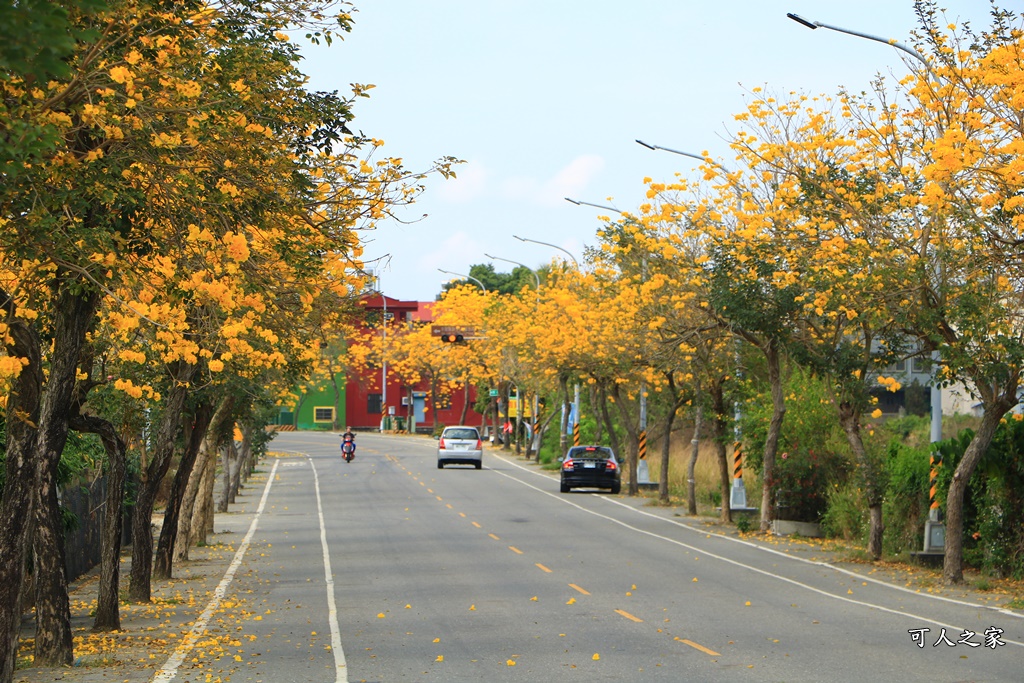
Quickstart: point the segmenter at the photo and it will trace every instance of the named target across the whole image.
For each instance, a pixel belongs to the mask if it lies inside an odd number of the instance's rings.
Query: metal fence
[[[61,502],[67,512],[74,516],[76,522],[65,532],[65,562],[67,581],[71,582],[88,572],[100,562],[102,527],[105,512],[106,478],[100,477],[90,482],[82,482],[67,487],[62,491]],[[130,508],[126,507],[122,535],[122,547],[130,544],[131,540]]]

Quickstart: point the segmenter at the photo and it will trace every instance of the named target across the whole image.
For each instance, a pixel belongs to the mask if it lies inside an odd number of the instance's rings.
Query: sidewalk
[[[233,559],[248,530],[261,498],[273,460],[267,457],[258,467],[227,512],[215,514],[214,533],[208,536],[208,546],[190,548],[189,561],[173,566],[173,580],[152,580],[150,604],[120,603],[121,631],[114,633],[92,633],[98,581],[98,567],[69,586],[74,642],[75,664],[70,668],[38,668],[26,664],[31,660],[34,617],[27,615],[23,618],[18,667],[14,673],[14,683],[41,683],[55,681],[73,681],[77,683],[141,683],[151,681],[204,610]],[[207,633],[198,646],[207,651],[222,648],[227,651],[235,637],[232,615],[226,612],[210,622]],[[216,681],[227,672],[183,669],[174,681]],[[130,547],[121,554],[121,595],[126,596],[130,567]],[[161,512],[153,516],[157,525],[163,518]],[[223,608],[240,606],[225,600]]]

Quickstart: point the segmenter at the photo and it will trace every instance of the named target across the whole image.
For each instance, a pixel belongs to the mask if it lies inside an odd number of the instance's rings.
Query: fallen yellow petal
[[[474,611],[476,610],[475,605],[476,604],[474,604],[470,606],[469,611]]]
[[[568,605],[576,604],[574,603],[576,602],[575,598],[571,598],[565,603]]]
[[[437,662],[443,662],[444,660],[444,656],[439,654],[435,660]]]
[[[529,600],[534,601],[538,601],[538,597],[536,596],[534,596]]]
[[[385,614],[382,612],[383,613],[378,613],[377,617],[381,619],[385,618]]]
[[[698,582],[698,578],[696,577],[695,576],[692,580],[692,582]]]
[[[745,604],[745,606],[751,606],[751,602],[750,601],[746,601]]]
[[[595,653],[592,658],[592,659],[596,661],[601,659],[599,653]]]
[[[436,638],[432,641],[435,643],[439,643],[440,642],[440,638]]]
[[[513,660],[510,659],[506,661],[507,666],[511,667],[516,666],[516,662]]]

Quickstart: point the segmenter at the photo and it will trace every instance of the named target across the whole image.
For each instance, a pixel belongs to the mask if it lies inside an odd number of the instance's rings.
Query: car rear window
[[[457,428],[453,429],[446,429],[443,433],[443,438],[448,439],[456,439],[475,440],[479,439],[477,430],[473,428]]]
[[[610,448],[602,447],[573,447],[569,453],[570,457],[578,459],[606,459],[612,457],[612,452]]]

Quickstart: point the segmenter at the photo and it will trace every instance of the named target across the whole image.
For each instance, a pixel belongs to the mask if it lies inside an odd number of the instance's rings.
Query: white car
[[[450,426],[445,428],[439,438],[438,446],[437,465],[438,469],[443,469],[446,464],[473,464],[477,470],[482,468],[482,441],[478,431],[475,427],[467,426]]]

